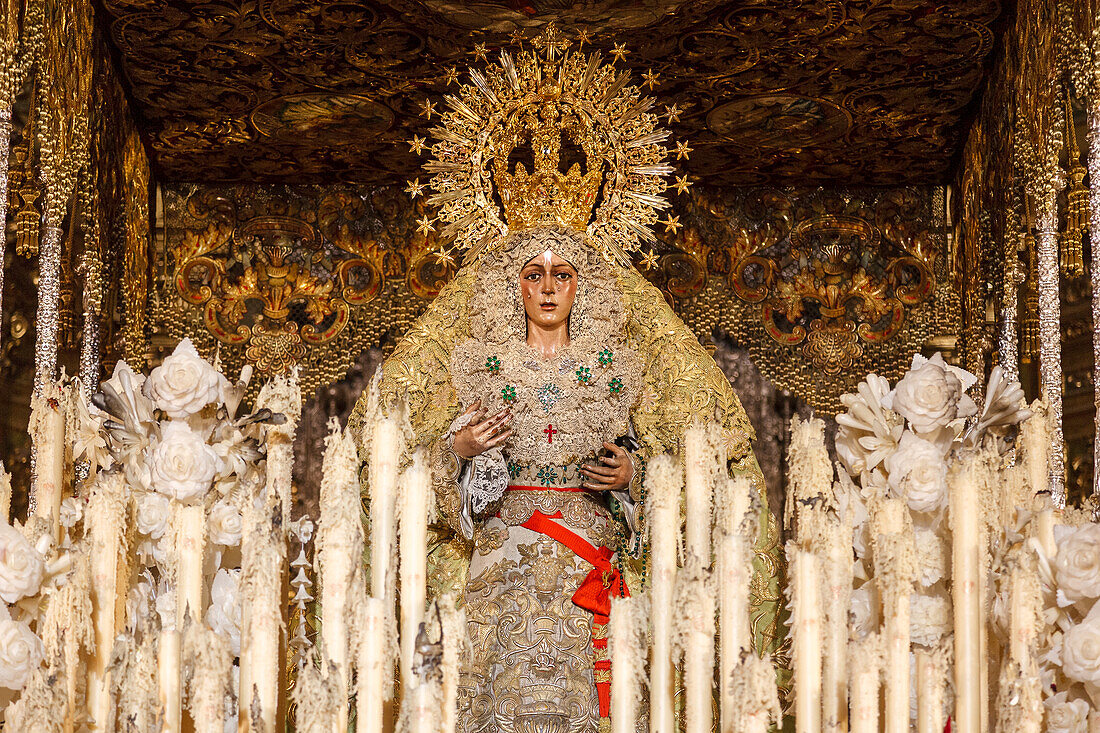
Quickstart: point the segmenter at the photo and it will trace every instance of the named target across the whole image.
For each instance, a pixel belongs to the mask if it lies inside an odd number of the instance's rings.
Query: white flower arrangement
[[[163,564],[174,549],[174,517],[182,506],[202,506],[206,512],[206,543],[213,548],[215,567],[207,581],[212,605],[203,620],[232,641],[235,650],[239,648],[239,607],[235,641],[230,606],[236,595],[237,567],[222,565],[239,561],[239,553],[227,554],[223,549],[240,546],[242,526],[241,507],[249,487],[262,480],[265,432],[268,424],[280,424],[284,418],[265,408],[244,416],[238,414],[252,371],[246,366],[237,382],[230,382],[185,339],[147,378],[135,372],[123,361],[92,399],[92,408],[81,415],[86,424],[80,433],[87,448],[81,456],[100,470],[122,471],[135,509],[135,522],[139,535],[135,550],[146,567],[144,579],[131,590],[127,605],[127,627],[131,629],[159,621],[161,627],[175,627],[175,589],[167,584]]]
[[[986,386],[981,412],[969,393],[979,382],[973,374],[945,362],[940,353],[928,358],[915,354],[909,371],[894,385],[872,373],[853,392],[840,398],[847,411],[837,416],[836,452],[841,470],[834,490],[838,515],[852,530],[852,544],[858,563],[851,599],[850,634],[854,641],[879,628],[881,606],[876,589],[890,580],[876,577],[874,525],[876,509],[886,499],[901,499],[910,512],[915,573],[909,599],[910,639],[914,647],[932,651],[949,647],[953,628],[950,583],[950,535],[948,529],[949,469],[961,454],[985,444],[1004,454],[1017,424],[1031,416],[1018,383],[1005,380],[1000,369],[995,367]]]

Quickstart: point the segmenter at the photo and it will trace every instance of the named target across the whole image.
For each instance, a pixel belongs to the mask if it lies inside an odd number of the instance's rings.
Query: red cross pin
[[[552,443],[553,437],[558,432],[550,423],[547,428],[543,431],[548,437],[548,443]]]

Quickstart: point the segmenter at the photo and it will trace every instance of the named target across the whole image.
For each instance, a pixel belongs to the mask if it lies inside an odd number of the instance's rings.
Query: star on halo
[[[678,121],[680,116],[683,112],[675,103],[670,106],[666,106],[665,116],[667,117],[668,124]]]
[[[663,220],[659,220],[659,223],[665,225],[665,232],[675,234],[679,228],[683,226],[679,221],[679,216],[673,216],[670,214]]]
[[[410,195],[410,198],[415,199],[417,195],[422,195],[425,185],[420,183],[418,178],[408,182],[408,184],[404,190]]]
[[[453,66],[446,68],[444,76],[444,81],[445,85],[449,86],[452,84],[457,83],[459,76],[457,69]]]
[[[414,134],[413,138],[408,142],[411,151],[419,155],[423,154],[424,147],[427,143],[426,138],[417,136]]]
[[[685,175],[675,177],[675,182],[673,186],[679,194],[685,194],[692,184],[688,179],[688,174],[683,174]]]
[[[483,42],[475,45],[472,54],[478,59],[484,62],[486,60],[488,52],[487,45]]]
[[[435,229],[432,225],[432,220],[425,214],[418,222],[417,231],[426,237],[429,232],[435,231]]]
[[[619,43],[614,45],[610,55],[614,56],[620,63],[630,51],[626,47],[625,43]]]
[[[685,159],[685,160],[689,159],[689,153],[693,152],[693,148],[689,147],[687,141],[678,141],[676,144],[676,160]]]
[[[510,35],[511,43],[522,47],[523,42],[527,40],[526,34],[522,30],[518,29],[513,31]]]
[[[659,73],[655,73],[651,68],[641,75],[644,80],[644,84],[648,86],[652,91],[659,82]]]
[[[647,271],[651,271],[657,267],[659,258],[658,254],[654,249],[650,249],[648,252],[644,253],[640,260],[640,265],[644,267]]]
[[[441,245],[440,248],[432,253],[432,257],[435,259],[436,263],[448,268],[456,264],[456,262],[451,252]]]
[[[423,103],[420,115],[425,117],[429,120],[431,120],[432,115],[436,113],[435,109],[436,103],[426,99]]]
[[[591,42],[590,32],[588,28],[579,28],[576,35],[576,39],[578,43],[582,48],[584,44]]]

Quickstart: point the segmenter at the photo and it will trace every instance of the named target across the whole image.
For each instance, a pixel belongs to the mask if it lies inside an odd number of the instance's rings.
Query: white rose
[[[72,528],[81,520],[83,513],[83,506],[80,500],[75,497],[67,497],[61,502],[59,521],[62,527],[67,528]]]
[[[1083,525],[1068,533],[1058,544],[1057,554],[1054,559],[1055,575],[1059,590],[1065,594],[1066,598],[1074,602],[1084,599],[1094,599],[1100,597],[1100,525],[1091,523]]]
[[[211,602],[205,617],[206,623],[218,634],[228,639],[234,656],[240,656],[240,640],[241,606],[238,587],[240,570],[220,569],[215,576],[211,588]]]
[[[207,362],[201,358],[190,340],[185,338],[170,355],[156,368],[151,372],[143,387],[144,394],[169,416],[175,418],[185,418],[199,411],[208,404],[219,400],[223,389],[228,387],[228,381]]]
[[[910,636],[914,643],[930,647],[940,641],[952,628],[952,613],[950,604],[946,598],[935,595],[911,594],[910,599]]]
[[[868,582],[853,591],[850,597],[849,626],[854,638],[859,639],[865,638],[868,634],[877,629],[879,623],[878,616],[878,599],[872,582]]]
[[[33,673],[40,665],[44,656],[44,648],[42,642],[31,630],[27,624],[2,617],[0,621],[0,687],[18,691],[22,689]]]
[[[39,591],[45,569],[43,557],[20,532],[10,525],[4,523],[0,528],[0,599],[7,603],[14,603],[23,598],[35,595]]]
[[[1072,626],[1065,632],[1062,644],[1062,665],[1064,673],[1071,678],[1084,683],[1100,684],[1100,603],[1096,603],[1082,622]]]
[[[159,539],[165,533],[171,514],[171,504],[166,496],[153,492],[147,492],[141,498],[138,503],[136,521],[138,531],[154,539]]]
[[[163,426],[161,440],[151,454],[151,483],[155,490],[183,502],[187,502],[200,497],[211,487],[213,479],[220,466],[220,460],[215,451],[183,422],[170,422]]]
[[[946,467],[941,450],[934,444],[921,438],[912,432],[906,431],[899,442],[897,450],[886,458],[885,465],[888,472],[888,484],[897,495],[904,499],[912,510],[922,512],[933,512],[946,506],[947,496]]]
[[[946,577],[947,559],[947,549],[943,541],[937,533],[929,529],[917,528],[915,532],[918,569],[918,581],[922,587],[928,587]]]
[[[1089,704],[1083,699],[1067,700],[1068,693],[1064,691],[1044,700],[1044,706],[1046,710],[1046,730],[1050,733],[1086,733]]]
[[[884,401],[887,406],[908,420],[912,429],[919,433],[933,432],[946,426],[957,418],[973,414],[976,410],[974,403],[965,393],[974,380],[973,376],[963,370],[946,365],[938,352],[931,360],[916,355],[911,368]]]
[[[212,543],[227,546],[235,546],[240,543],[242,534],[242,517],[240,512],[234,505],[224,502],[218,502],[211,509],[208,520],[209,538]]]

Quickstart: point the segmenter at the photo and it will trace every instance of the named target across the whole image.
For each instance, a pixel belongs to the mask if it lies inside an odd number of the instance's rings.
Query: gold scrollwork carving
[[[345,249],[325,248],[315,227],[302,219],[271,215],[252,217],[234,228],[223,222],[210,224],[205,230],[186,230],[176,252],[175,287],[185,302],[203,308],[203,323],[212,335],[223,344],[244,347],[247,358],[265,373],[283,373],[299,362],[308,347],[327,345],[349,326],[351,308],[367,304],[380,294],[384,281],[379,250],[357,240],[353,248],[360,257]]]

